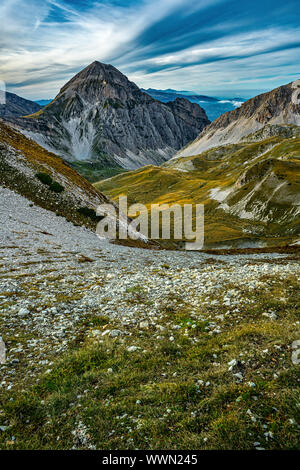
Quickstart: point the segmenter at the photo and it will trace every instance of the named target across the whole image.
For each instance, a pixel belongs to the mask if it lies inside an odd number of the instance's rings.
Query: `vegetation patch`
[[[85,325],[100,336],[80,333],[80,341],[74,341],[72,349],[50,367],[32,387],[23,383],[9,391],[2,391],[0,396],[1,418],[0,449],[86,449],[204,449],[245,450],[258,448],[267,449],[299,449],[300,425],[300,368],[291,361],[292,343],[299,335],[299,284],[296,277],[291,275],[284,279],[273,276],[263,276],[257,283],[256,289],[230,284],[205,298],[219,303],[199,304],[198,311],[192,314],[181,296],[173,300],[171,295],[165,298],[166,306],[177,303],[176,309],[164,307],[160,321],[165,327],[157,336],[152,325],[142,330],[135,326],[127,336],[110,337],[102,334],[107,328],[123,330],[117,319],[112,320],[103,316],[93,315],[84,319]],[[239,302],[239,312],[222,304],[222,300],[229,292],[234,292]],[[147,293],[137,285],[126,291],[143,305]],[[81,442],[74,439],[80,422],[90,439]],[[213,333],[213,323],[222,321],[219,334]],[[273,320],[262,314],[269,311],[276,312],[277,320]]]
[[[36,174],[36,177],[44,184],[48,186],[50,190],[54,192],[59,193],[63,192],[65,188],[59,183],[57,181],[53,181],[53,180],[49,174],[41,172],[40,172]]]

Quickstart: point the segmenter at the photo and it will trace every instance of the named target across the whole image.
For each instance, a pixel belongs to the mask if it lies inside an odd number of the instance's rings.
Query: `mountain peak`
[[[99,91],[108,84],[112,86],[118,85],[129,86],[137,88],[136,85],[129,81],[126,76],[121,73],[120,71],[110,64],[105,64],[98,61],[94,61],[78,73],[68,82],[64,86],[60,91],[60,94],[64,93],[69,90],[74,90],[85,95],[87,90],[91,91],[97,86]]]
[[[165,104],[156,100],[141,90],[123,74],[112,65],[94,61],[73,77],[60,91],[53,101],[38,113],[19,120],[17,124],[41,144],[69,160],[91,160],[99,162],[104,165],[119,166],[130,169],[151,163],[160,164],[170,157],[177,150],[195,138],[198,134],[209,122],[204,110],[197,104],[181,99]]]

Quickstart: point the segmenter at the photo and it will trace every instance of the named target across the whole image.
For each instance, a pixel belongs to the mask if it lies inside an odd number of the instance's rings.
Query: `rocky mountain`
[[[258,247],[268,245],[280,245],[300,240],[300,126],[290,126],[268,125],[247,137],[247,141],[209,149],[196,156],[179,157],[168,161],[160,167],[150,166],[120,175],[94,185],[110,198],[116,198],[121,194],[127,194],[129,203],[141,202],[148,205],[155,203],[179,204],[192,203],[201,203],[205,205],[205,247]]]
[[[160,164],[169,158],[178,150],[196,137],[209,122],[205,112],[200,106],[180,97],[174,102],[163,104],[142,91],[114,67],[96,61],[74,76],[60,91],[54,100],[40,111],[24,118],[11,120],[26,136],[30,137],[45,148],[56,153],[69,161],[96,162],[104,167],[136,168],[151,163]]]
[[[286,124],[300,125],[300,108],[299,99],[297,102],[297,90],[299,86],[299,80],[280,87],[269,92],[257,96],[247,101],[238,108],[224,114],[214,121],[201,132],[195,141],[178,152],[175,158],[185,156],[196,155],[210,148],[239,142],[250,134],[254,133],[267,125]]]
[[[13,93],[1,91],[1,98],[4,98],[0,102],[0,117],[4,118],[17,117],[23,116],[37,112],[41,109],[41,106],[35,102],[25,99]],[[3,105],[3,100],[5,102]]]

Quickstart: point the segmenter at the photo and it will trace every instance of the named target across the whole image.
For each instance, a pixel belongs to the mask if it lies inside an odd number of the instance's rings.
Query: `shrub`
[[[95,210],[88,207],[82,207],[77,210],[80,214],[81,214],[95,221],[99,219],[98,218]]]
[[[60,193],[64,191],[65,188],[59,183],[55,181],[56,182],[53,182],[50,186],[50,190],[56,192],[56,193]]]
[[[36,176],[43,184],[50,186],[53,182],[53,181],[50,175],[46,173],[40,172],[41,173],[37,173]]]
[[[59,183],[53,180],[49,174],[42,172],[38,173],[37,172],[36,176],[42,183],[48,186],[50,190],[57,193],[61,193],[65,188]]]

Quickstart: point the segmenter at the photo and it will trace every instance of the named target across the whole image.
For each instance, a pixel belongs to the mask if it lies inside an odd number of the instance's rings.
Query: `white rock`
[[[124,333],[122,331],[117,329],[114,329],[110,331],[109,336],[111,337],[115,337],[120,336]]]
[[[29,310],[26,308],[21,308],[18,313],[18,314],[21,318],[24,317],[29,314]]]
[[[276,320],[277,319],[277,315],[273,312],[265,312],[261,315],[268,318],[272,320]]]
[[[105,336],[109,334],[110,332],[110,330],[105,330],[102,334],[102,336]]]

